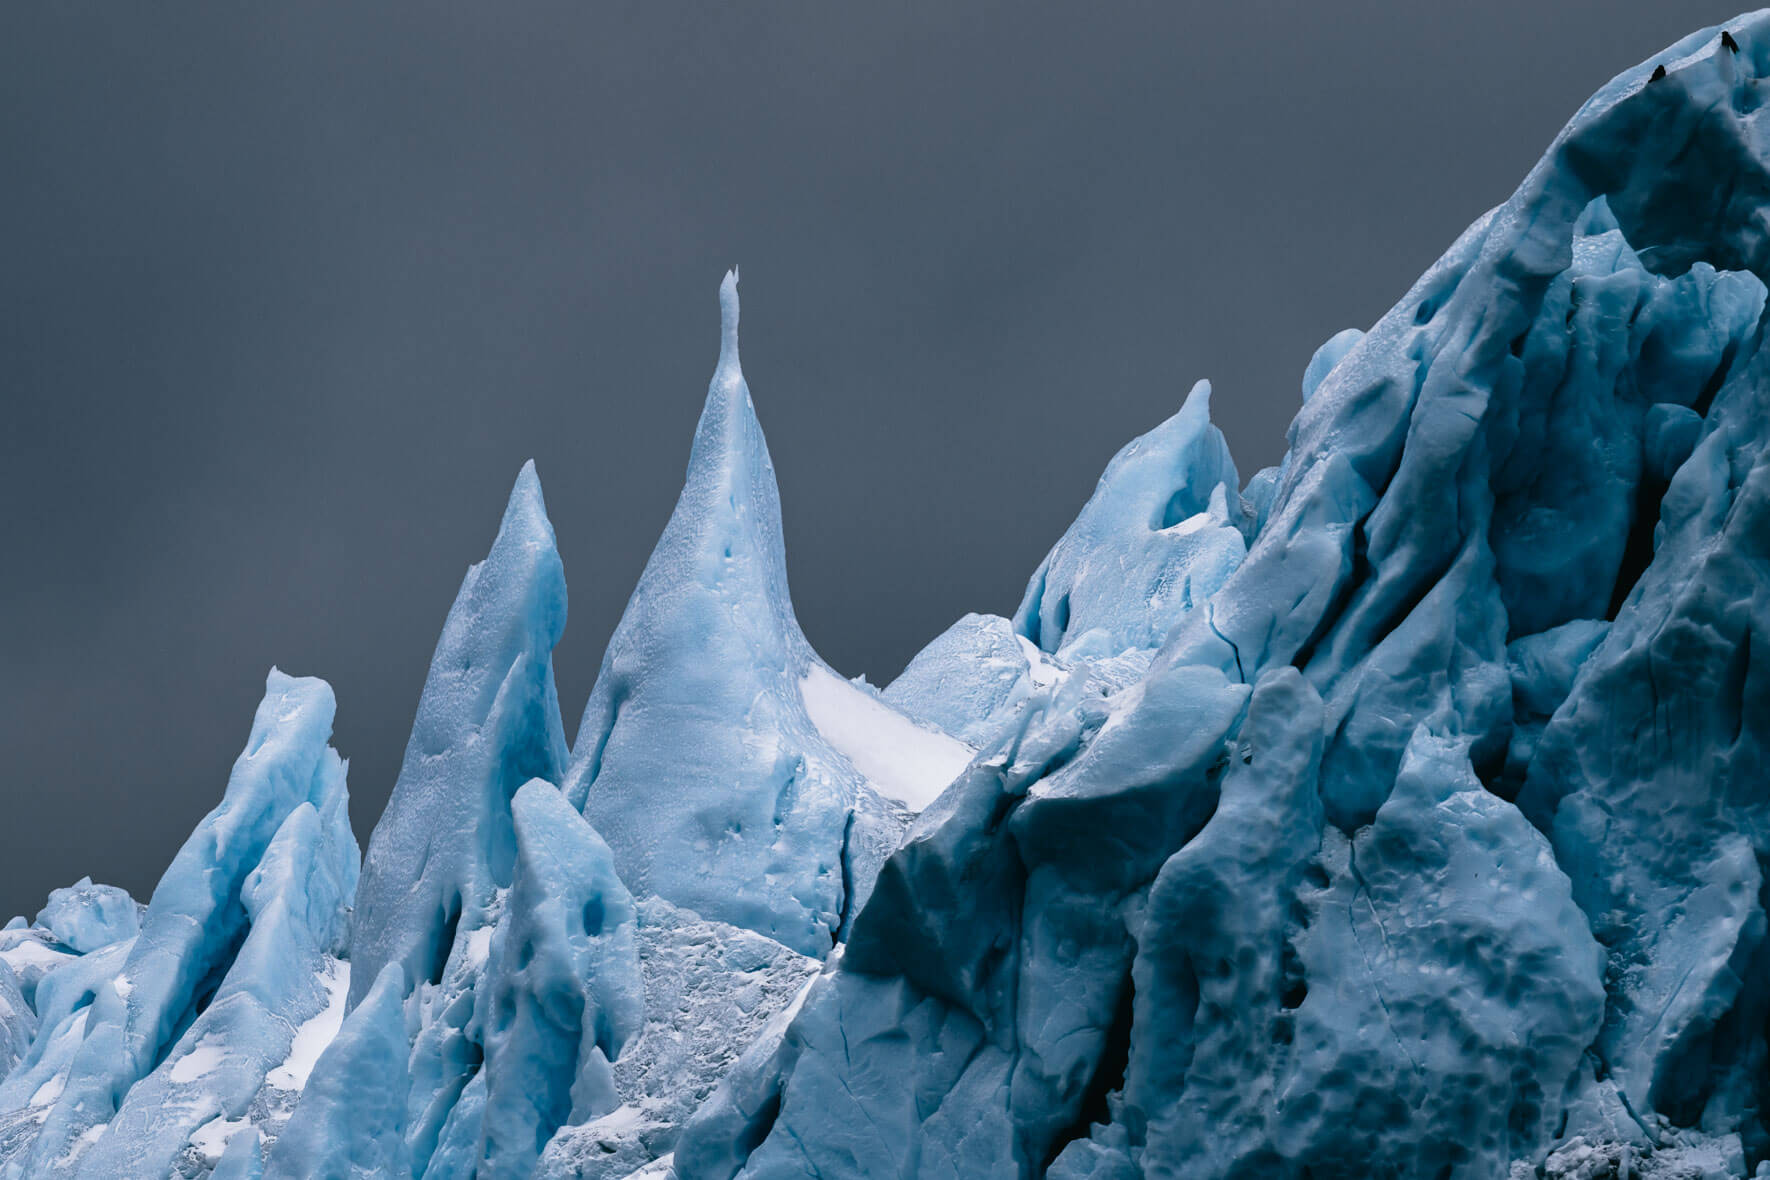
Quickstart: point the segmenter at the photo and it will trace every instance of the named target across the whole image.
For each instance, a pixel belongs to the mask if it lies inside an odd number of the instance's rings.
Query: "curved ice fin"
[[[1153,649],[1180,618],[1202,604],[1238,565],[1246,548],[1239,529],[1228,523],[1240,518],[1239,481],[1226,441],[1209,419],[1210,383],[1197,381],[1179,412],[1120,450],[1108,465],[1089,501],[1032,577],[1014,619],[1015,629],[1048,653],[1067,651],[1086,639],[1086,655],[1111,656],[1129,649]],[[1236,504],[1219,519],[1209,511],[1218,488]]]

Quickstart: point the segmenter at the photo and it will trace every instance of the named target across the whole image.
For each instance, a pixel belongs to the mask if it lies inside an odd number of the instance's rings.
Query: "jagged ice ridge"
[[[1739,1177],[1770,1174],[1770,952],[1765,913],[1770,833],[1770,357],[1764,333],[1770,237],[1770,12],[1689,36],[1607,85],[1578,112],[1510,200],[1475,223],[1377,325],[1336,334],[1308,362],[1284,462],[1241,481],[1200,382],[1174,417],[1125,447],[1031,579],[1015,616],[966,615],[882,691],[834,672],[805,641],[790,604],[774,472],[738,360],[736,273],[722,287],[723,342],[681,496],[610,644],[569,750],[550,659],[567,620],[564,572],[534,466],[523,468],[487,559],[469,570],[439,640],[397,785],[359,863],[326,684],[274,671],[221,801],[180,850],[147,904],[85,879],[0,931],[0,1177],[457,1178],[1459,1178]]]

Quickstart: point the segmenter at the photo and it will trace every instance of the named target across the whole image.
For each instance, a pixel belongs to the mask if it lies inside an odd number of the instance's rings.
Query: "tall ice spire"
[[[438,978],[458,931],[464,934],[482,926],[497,889],[508,885],[516,851],[509,799],[531,777],[558,781],[567,754],[550,657],[566,619],[566,583],[533,462],[518,475],[490,554],[468,571],[439,638],[401,770],[386,811],[372,834],[359,890],[352,937],[352,1003],[359,1002],[387,962],[402,962],[409,985]]]
[[[637,897],[655,894],[711,918],[755,930],[806,953],[825,953],[903,822],[810,720],[800,685],[816,669],[829,674],[799,629],[789,596],[775,471],[739,365],[737,273],[732,271],[721,286],[722,340],[720,358],[695,435],[684,489],[606,651],[563,789],[609,843],[622,878]]]

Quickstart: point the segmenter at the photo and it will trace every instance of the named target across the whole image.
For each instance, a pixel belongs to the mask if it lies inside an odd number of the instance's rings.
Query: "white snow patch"
[[[322,981],[328,993],[328,1002],[320,1012],[302,1024],[295,1032],[287,1060],[267,1073],[266,1084],[277,1089],[299,1091],[303,1089],[317,1060],[338,1033],[344,1018],[349,989],[350,963],[328,957]]]
[[[32,1095],[27,1105],[32,1106],[39,1106],[52,1104],[60,1095],[65,1087],[67,1075],[65,1071],[52,1077],[43,1083]]]
[[[494,926],[488,925],[474,930],[468,935],[466,945],[466,961],[469,968],[476,971],[488,961]]]
[[[595,1120],[598,1129],[605,1132],[635,1131],[647,1123],[648,1119],[644,1111],[638,1106],[632,1103],[625,1103]]]
[[[133,985],[126,975],[118,975],[113,981],[113,986],[119,998],[126,1000],[133,990]]]
[[[817,973],[807,978],[787,1007],[773,1017],[764,1034],[777,1028],[784,1031],[798,1015],[804,1004],[814,983],[820,977]]]
[[[80,1134],[70,1145],[68,1151],[56,1161],[61,1165],[71,1164],[85,1151],[103,1137],[109,1125],[108,1121],[89,1128]]]
[[[0,962],[4,962],[16,972],[23,973],[22,969],[28,966],[52,967],[77,957],[51,948],[36,939],[24,939],[8,949],[0,950]]]
[[[1043,688],[1055,684],[1067,674],[1066,670],[1050,661],[1046,653],[1024,635],[1015,634],[1028,664],[1028,674],[1035,688]]]
[[[1173,537],[1185,536],[1202,531],[1207,528],[1223,524],[1224,520],[1211,510],[1211,508],[1188,517],[1165,529],[1159,530],[1161,535]]]
[[[825,740],[847,757],[854,766],[881,793],[919,811],[929,805],[963,771],[976,753],[971,747],[946,734],[923,728],[884,702],[838,676],[820,664],[813,664],[799,686],[810,720]]]
[[[673,1168],[673,1151],[644,1166],[631,1174],[628,1180],[668,1180],[675,1175]]]
[[[223,1116],[218,1116],[194,1130],[189,1140],[191,1145],[210,1167],[214,1167],[219,1161],[232,1138],[251,1125],[249,1119],[230,1120]]]
[[[205,1040],[200,1042],[189,1052],[172,1064],[168,1077],[174,1083],[190,1082],[211,1073],[225,1061],[226,1055],[222,1048]]]

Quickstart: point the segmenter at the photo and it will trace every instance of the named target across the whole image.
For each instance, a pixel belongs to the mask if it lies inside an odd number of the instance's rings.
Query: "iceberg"
[[[965,614],[881,690],[829,667],[800,631],[789,595],[774,470],[738,359],[736,273],[721,285],[722,343],[678,502],[609,644],[574,743],[567,749],[551,662],[567,616],[563,568],[532,464],[520,473],[489,556],[469,570],[439,638],[398,782],[359,867],[327,685],[274,672],[219,806],[197,826],[146,904],[85,878],[0,929],[0,1177],[213,1180],[938,1180],[1577,1180],[1770,1176],[1770,349],[1764,341],[1770,271],[1770,10],[1694,34],[1610,82],[1575,115],[1512,197],[1473,224],[1377,324],[1334,334],[1306,361],[1284,459],[1242,483],[1199,383],[1171,418],[1123,448],[1035,572],[1014,615]]]

